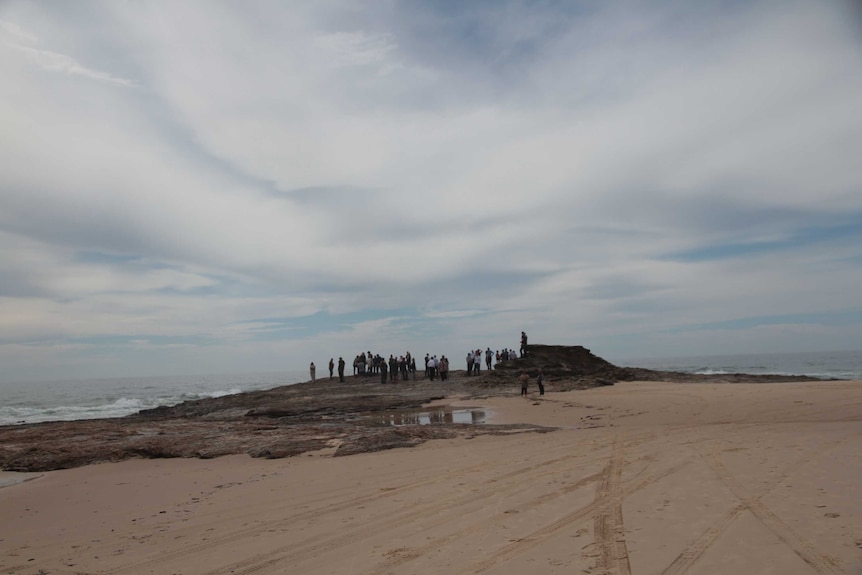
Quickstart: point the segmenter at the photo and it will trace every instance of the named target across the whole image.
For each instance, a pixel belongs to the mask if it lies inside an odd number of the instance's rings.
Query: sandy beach
[[[281,574],[481,573],[696,574],[735,573],[862,573],[862,381],[759,384],[698,384],[631,382],[587,390],[481,400],[497,423],[530,423],[558,428],[547,433],[509,433],[433,440],[416,447],[334,458],[332,448],[279,460],[254,459],[242,454],[212,459],[140,459],[41,473],[0,475],[0,574]]]

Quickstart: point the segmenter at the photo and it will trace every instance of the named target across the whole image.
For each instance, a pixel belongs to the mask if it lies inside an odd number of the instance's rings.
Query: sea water
[[[304,369],[275,373],[165,377],[125,378],[16,383],[0,382],[0,425],[126,416],[144,409],[165,405],[174,405],[184,401],[277,387],[308,380],[308,371]],[[802,375],[811,377],[862,380],[862,351],[843,351],[784,354],[727,355],[669,358],[623,359],[604,357],[615,365],[700,374],[728,374],[732,373]]]
[[[309,379],[307,369],[286,372],[247,374],[125,378],[12,383],[0,382],[0,425],[50,421],[121,417],[146,409],[166,405],[174,405],[183,401],[222,396],[292,384]]]
[[[715,375],[741,373],[759,375],[800,375],[824,379],[862,380],[862,350],[850,351],[787,353],[729,355],[700,356],[665,358],[606,359],[619,366],[638,367],[663,371],[672,371],[695,374]]]

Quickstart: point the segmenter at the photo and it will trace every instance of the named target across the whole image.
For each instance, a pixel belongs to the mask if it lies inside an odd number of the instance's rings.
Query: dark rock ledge
[[[809,381],[808,377],[734,375],[703,376],[618,367],[598,357],[582,347],[532,345],[529,357],[503,363],[477,377],[466,377],[463,371],[454,371],[449,382],[426,381],[420,372],[418,381],[381,384],[378,376],[350,377],[342,384],[328,379],[210,399],[204,399],[144,411],[125,418],[53,422],[0,427],[0,468],[9,471],[45,471],[138,457],[153,458],[195,457],[206,458],[245,453],[253,457],[282,458],[315,451],[340,456],[417,445],[431,439],[497,434],[550,432],[553,428],[530,425],[476,425],[451,423],[393,426],[369,415],[390,412],[418,411],[431,400],[458,397],[475,399],[478,406],[482,398],[517,393],[517,378],[524,369],[533,375],[542,366],[548,391],[562,391],[610,385],[618,381],[745,382]]]

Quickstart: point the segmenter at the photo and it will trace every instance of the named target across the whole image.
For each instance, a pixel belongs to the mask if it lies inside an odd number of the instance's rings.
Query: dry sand
[[[8,486],[15,474],[0,475],[0,571],[4,574],[321,574],[571,574],[750,574],[862,573],[862,381],[769,384],[624,383],[591,390],[486,400],[497,423],[529,422],[561,427],[558,431],[432,441],[415,448],[335,458],[328,451],[273,461],[234,456],[211,460],[136,460],[26,476],[30,480]]]

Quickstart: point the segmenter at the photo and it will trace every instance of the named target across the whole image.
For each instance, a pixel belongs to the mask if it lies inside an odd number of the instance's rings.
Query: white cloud
[[[857,247],[822,243],[697,262],[668,260],[666,255],[733,243],[789,242],[809,228],[848,222],[861,211],[859,152],[862,148],[862,60],[857,39],[832,4],[766,2],[734,7],[661,5],[583,7],[576,16],[543,8],[459,6],[457,19],[428,5],[296,5],[286,9],[260,3],[113,4],[97,13],[69,4],[56,13],[34,4],[11,2],[0,11],[0,72],[11,81],[0,84],[0,264],[6,273],[0,285],[0,335],[6,341],[113,336],[194,336],[246,343],[267,319],[323,312],[381,315],[348,331],[290,342],[295,354],[359,339],[420,342],[379,309],[418,309],[447,342],[474,347],[473,336],[524,328],[567,341],[571,332],[608,339],[730,318],[825,312],[862,307],[855,292]]]

